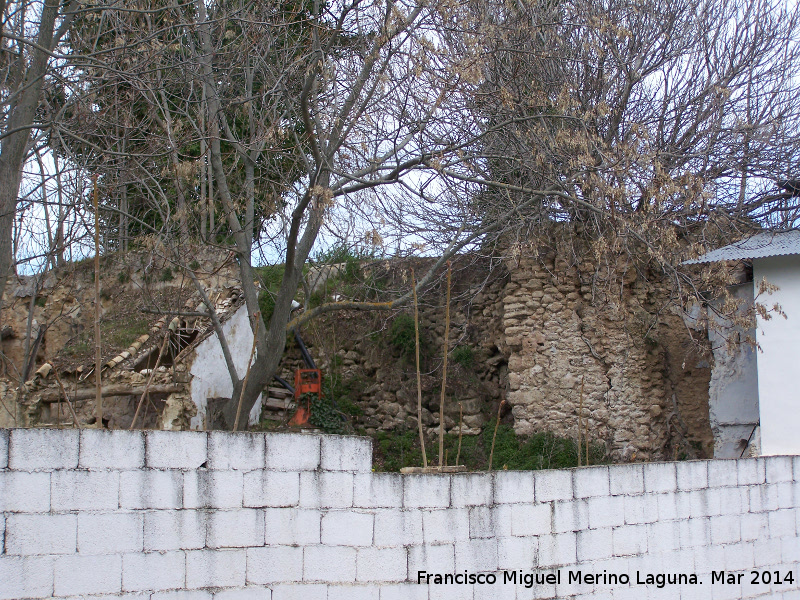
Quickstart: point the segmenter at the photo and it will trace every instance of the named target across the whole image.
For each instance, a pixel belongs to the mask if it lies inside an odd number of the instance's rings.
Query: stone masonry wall
[[[555,471],[417,475],[372,473],[370,439],[298,434],[245,434],[190,432],[15,429],[0,431],[0,599],[59,598],[150,600],[328,600],[592,598],[795,598],[799,597],[800,457],[616,465]],[[495,585],[418,585],[419,570],[441,574],[484,573],[497,576]],[[630,584],[569,583],[569,573],[628,574]],[[526,585],[503,583],[504,571],[561,578],[561,582]],[[751,571],[792,576],[793,583],[751,585]],[[696,575],[698,584],[638,584],[668,574]],[[711,571],[726,571],[736,583],[712,583]]]
[[[617,266],[613,278],[595,262],[553,253],[536,257],[521,257],[509,271],[509,279],[503,299],[505,343],[508,348],[508,400],[515,418],[514,429],[522,435],[547,430],[569,437],[577,437],[579,414],[591,443],[603,443],[608,453],[617,461],[673,459],[711,455],[712,438],[708,418],[708,385],[711,365],[694,346],[682,319],[670,304],[670,289],[655,277],[643,278],[633,267]]]

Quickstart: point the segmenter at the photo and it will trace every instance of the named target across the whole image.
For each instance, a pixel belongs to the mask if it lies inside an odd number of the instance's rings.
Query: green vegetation
[[[353,417],[363,414],[362,410],[355,401],[363,389],[364,385],[363,380],[358,377],[354,377],[347,379],[343,379],[336,373],[337,361],[341,361],[341,357],[335,355],[332,361],[332,372],[328,375],[324,377],[323,385],[324,395],[336,404],[341,413],[348,416]]]
[[[453,362],[462,366],[463,368],[468,369],[472,368],[474,361],[474,351],[472,347],[467,345],[461,345],[463,346],[458,346],[453,350],[451,355]]]
[[[167,267],[161,271],[160,277],[160,281],[164,282],[173,281],[174,277],[171,267]]]
[[[550,433],[540,433],[524,438],[516,435],[510,426],[501,423],[498,429],[493,460],[493,469],[532,470],[578,467],[577,443],[572,439],[560,437]],[[375,435],[377,454],[375,462],[376,470],[395,471],[407,466],[422,466],[422,455],[416,430],[379,432]],[[487,470],[494,429],[494,421],[486,425],[480,436],[462,436],[460,463],[472,471]],[[590,444],[589,454],[590,464],[603,464],[609,462],[603,443]],[[445,446],[449,464],[455,464],[458,445],[458,435],[445,435]],[[435,456],[438,451],[435,440],[425,440],[430,464],[435,463]]]
[[[334,434],[344,434],[349,433],[348,423],[341,411],[337,410],[330,399],[324,396],[319,397],[315,394],[311,394],[311,411],[310,420],[311,424],[322,429],[325,433]]]
[[[389,342],[395,349],[399,350],[402,356],[406,358],[414,357],[416,344],[415,339],[415,329],[414,320],[412,316],[406,313],[401,313],[394,318],[389,330]]]
[[[118,277],[118,282],[122,285],[123,285],[130,281],[130,276],[127,271],[123,270],[119,272]]]

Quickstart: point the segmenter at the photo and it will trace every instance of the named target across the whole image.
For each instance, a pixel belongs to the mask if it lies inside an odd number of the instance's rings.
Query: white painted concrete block
[[[404,483],[404,507],[409,508],[445,508],[450,506],[450,493],[451,477],[447,475],[406,475]]]
[[[796,537],[797,533],[796,528],[796,509],[782,509],[773,511],[768,514],[768,524],[770,537],[776,537],[780,538],[787,537]]]
[[[356,580],[362,582],[401,582],[407,579],[407,550],[401,547],[393,548],[373,548],[358,548],[356,558]]]
[[[720,565],[726,565],[724,552],[722,547],[711,546],[709,541],[709,544],[694,547],[692,551],[694,555],[695,570],[699,574],[710,574],[712,570],[720,570]]]
[[[155,469],[177,469],[192,470],[200,468],[207,462],[207,454],[208,434],[204,432],[182,431],[166,431],[150,430],[145,433],[146,439],[146,466]]]
[[[408,548],[408,566],[410,580],[416,581],[418,572],[423,571],[434,573],[450,573],[454,572],[455,566],[455,553],[453,544],[439,544],[435,545],[416,545]]]
[[[143,514],[144,522],[144,549],[150,551],[162,551],[182,549],[199,549],[205,546],[208,513],[204,511],[192,510],[159,510],[157,511],[148,511]]]
[[[366,437],[342,436],[326,435],[321,437],[321,469],[328,471],[344,471],[358,473],[370,473],[372,469],[372,438]]]
[[[533,536],[546,534],[551,531],[551,527],[552,509],[550,504],[527,505],[523,504],[516,504],[511,506],[511,531],[513,536]]]
[[[87,594],[119,593],[121,589],[122,569],[122,557],[118,555],[92,556],[75,555],[56,557],[54,569],[54,595],[63,596]]]
[[[614,556],[625,556],[646,554],[648,550],[647,542],[648,538],[646,525],[625,525],[627,526],[617,527],[612,530],[612,547]]]
[[[708,487],[732,487],[737,485],[738,477],[737,461],[733,460],[718,459],[708,461]]]
[[[295,506],[299,503],[300,474],[296,472],[283,472],[258,470],[245,473],[243,477],[244,493],[243,501],[245,507],[286,507]]]
[[[590,513],[594,510],[610,510],[614,507],[616,498],[607,496],[599,498],[591,498],[587,501],[579,500],[552,503],[553,510],[552,531],[555,533],[561,533],[586,529],[590,528]],[[595,503],[596,500],[601,500],[601,503]],[[598,525],[600,527],[607,525]]]
[[[185,472],[183,482],[183,507],[188,508],[241,508],[243,504],[243,473],[239,471],[212,471],[202,469],[198,470]]]
[[[329,511],[321,516],[321,540],[322,544],[333,546],[370,546],[373,541],[374,514],[370,513],[365,513],[346,511]]]
[[[359,473],[354,476],[354,494],[353,503],[354,507],[372,508],[389,507],[398,508],[402,506],[403,498],[403,476],[398,473],[375,473],[363,474]]]
[[[766,483],[772,483],[789,482],[793,481],[793,458],[789,456],[771,456],[763,459],[765,461],[766,479]]]
[[[77,515],[77,537],[78,551],[82,554],[113,554],[127,552],[142,551],[144,547],[143,540],[143,514],[134,512],[121,512],[96,514],[83,512]]]
[[[264,510],[265,518],[265,544],[270,545],[306,545],[319,544],[321,537],[321,511],[290,508],[269,508]]]
[[[646,519],[645,514],[645,504],[651,504],[646,501],[644,494],[639,496],[625,496],[622,502],[622,510],[625,523],[630,525],[644,523]],[[656,500],[656,514],[658,510],[658,498],[655,496],[651,496],[650,501]]]
[[[183,588],[185,579],[185,554],[181,551],[160,553],[156,552],[124,554],[122,558],[122,587],[124,591],[142,591],[147,590],[158,591]]]
[[[674,495],[669,493],[667,494],[644,494],[638,497],[641,501],[642,512],[641,516],[637,515],[637,523],[648,523],[658,521],[658,511],[659,501],[669,503],[670,497]],[[626,507],[629,503],[628,501],[630,497],[626,497]],[[631,522],[634,522],[632,517]],[[627,523],[627,514],[626,521]]]
[[[31,473],[7,471],[1,471],[0,476],[0,512],[45,512],[50,510],[50,473]]]
[[[494,501],[497,504],[514,503],[529,503],[534,501],[535,480],[533,471],[498,471],[494,473]]]
[[[786,567],[795,570],[800,566],[800,537],[795,536],[793,537],[784,537],[780,538],[781,556],[781,564]],[[800,586],[800,582],[795,581],[795,585]],[[754,545],[754,554],[755,552],[755,543]]]
[[[473,585],[429,585],[429,600],[474,600],[473,589]]]
[[[414,583],[407,584],[385,585],[380,587],[380,600],[428,600],[428,586]]]
[[[263,511],[255,509],[235,509],[233,510],[219,510],[211,511],[208,517],[208,525],[206,545],[210,548],[237,547],[263,546],[265,537],[265,520]]]
[[[495,572],[498,568],[498,551],[496,538],[488,538],[455,543],[455,571],[460,572],[467,571],[471,573],[484,572]]]
[[[643,466],[640,464],[629,464],[625,465],[614,465],[614,469],[610,469],[609,486],[610,494],[615,495],[639,494],[644,492],[644,481]]]
[[[612,530],[611,528],[601,528],[603,529],[588,530],[577,533],[577,561],[581,563],[598,560],[606,559],[614,556]],[[646,535],[644,531],[641,534]]]
[[[8,515],[6,520],[5,553],[9,555],[33,555],[70,554],[76,552],[77,542],[77,517],[73,514],[12,514]]]
[[[51,507],[53,511],[84,510],[113,510],[119,508],[119,497],[120,473],[113,471],[56,471],[51,474]]]
[[[743,459],[737,460],[737,481],[738,485],[756,485],[766,482],[766,470],[764,461],[760,461],[754,458]]]
[[[303,547],[275,546],[272,547],[247,548],[247,583],[264,584],[279,583],[284,582],[288,583],[301,581],[303,573]]]
[[[351,507],[353,503],[354,474],[342,472],[302,472],[300,476],[300,493],[299,506],[305,508],[344,508]]]
[[[609,469],[605,466],[595,466],[578,468],[573,471],[573,485],[575,498],[584,498],[596,496],[606,496],[610,493],[609,474]]]
[[[297,583],[293,584],[285,584],[272,587],[272,600],[327,600],[327,586],[323,584],[304,584]]]
[[[676,463],[677,488],[682,491],[689,491],[708,487],[708,475],[709,461],[701,460],[689,461]]]
[[[53,587],[54,558],[47,556],[37,556],[25,557],[0,554],[0,600],[40,599],[52,596]]]
[[[637,504],[641,506],[641,498],[637,496],[611,496],[607,497],[590,498],[585,502],[588,520],[588,527],[592,529],[615,526],[623,524],[628,513],[635,509]]]
[[[208,457],[207,468],[211,470],[236,470],[249,471],[263,469],[265,465],[265,435],[256,433],[240,433],[213,431],[208,433]]]
[[[215,549],[213,550],[191,550],[186,552],[186,589],[192,589],[210,587],[243,587],[245,583],[246,567],[246,552],[242,549]]]
[[[469,509],[469,538],[482,538],[497,537],[498,534],[496,526],[495,511],[492,507],[486,506],[476,506]],[[510,536],[510,522],[508,525],[508,533]]]
[[[792,484],[784,483],[766,484],[756,486],[749,487],[749,508],[751,512],[759,512],[776,510],[793,505],[793,495]]]
[[[694,548],[698,547],[709,546],[711,542],[711,533],[710,529],[709,518],[699,517],[679,521],[679,536],[681,548]]]
[[[755,567],[768,567],[781,565],[783,559],[783,555],[781,545],[782,540],[778,539],[766,539],[757,540],[753,542]]]
[[[356,549],[343,546],[332,547],[328,546],[310,546],[303,549],[303,582],[324,582],[328,583],[343,582],[355,582],[356,574]]]
[[[451,478],[451,506],[456,507],[461,507],[485,505],[491,505],[493,497],[493,478],[488,474],[454,474]]]
[[[460,509],[422,510],[423,534],[423,542],[429,544],[469,540],[469,509]]]
[[[680,518],[689,518],[688,497],[688,493],[680,493],[675,494],[660,494],[656,495],[657,501],[657,515],[659,520],[672,520]],[[679,502],[682,509],[685,505],[685,514],[679,515]],[[644,522],[644,516],[642,520],[636,522]]]
[[[271,600],[271,589],[266,587],[249,587],[241,589],[230,589],[214,593],[214,600]]]
[[[497,539],[498,553],[498,570],[522,570],[528,572],[536,568],[536,564],[538,549],[538,542],[539,538],[531,537],[501,537]]]
[[[534,600],[556,598],[556,588],[554,584],[545,584],[539,585],[534,583],[529,589],[518,584],[516,588],[516,600]]]
[[[8,469],[24,471],[46,471],[58,469],[74,469],[78,466],[79,444],[79,430],[38,429],[20,429],[9,429],[8,452]]]
[[[379,600],[379,587],[372,585],[332,585],[328,587],[328,593],[327,600]]]
[[[374,546],[379,547],[390,547],[417,544],[423,539],[422,516],[421,511],[411,510],[407,511],[385,510],[377,510],[375,514],[374,533]]]
[[[565,533],[547,536],[543,536],[539,538],[539,549],[538,564],[539,568],[545,568],[563,565],[572,565],[576,563],[577,559],[577,537],[575,533]]]
[[[766,513],[745,513],[740,516],[741,537],[742,541],[753,541],[767,538],[769,534],[768,518]]]
[[[680,541],[680,527],[679,522],[673,521],[666,521],[651,523],[646,525],[647,537],[647,544],[648,552],[655,553],[668,552],[674,552],[680,550],[681,546]]]
[[[677,490],[676,470],[675,463],[650,463],[644,466],[644,473],[645,491],[653,493],[674,492]]]
[[[174,590],[176,591],[156,592],[150,596],[150,600],[212,600],[213,597],[211,592],[203,590]]]
[[[267,469],[286,471],[295,471],[316,470],[320,465],[320,458],[321,436],[308,434],[267,434],[266,439],[266,459],[265,464]]]
[[[128,509],[176,509],[182,507],[183,485],[183,473],[179,471],[145,470],[141,471],[120,472],[120,507]]]
[[[536,502],[548,502],[556,500],[568,500],[573,498],[572,471],[566,470],[545,470],[535,472],[535,494]]]
[[[83,429],[80,433],[80,449],[79,466],[84,469],[99,470],[130,470],[144,468],[145,450],[144,434],[142,431],[109,430],[103,429]]]
[[[488,584],[480,585],[475,585],[473,589],[473,600],[514,600],[516,597],[516,586],[511,583],[504,583],[502,575],[500,573],[496,583],[492,585]]]
[[[6,469],[8,466],[8,449],[9,429],[0,429],[0,469]]]
[[[753,568],[755,563],[754,550],[753,543],[749,542],[743,542],[741,543],[723,546],[724,552],[725,565],[729,570],[740,571]]]
[[[718,497],[720,502],[720,514],[737,515],[743,513],[742,500],[742,496],[740,488],[736,487],[728,487],[726,488],[717,488],[710,490],[710,493]],[[743,510],[746,511],[749,504],[749,499],[746,499],[746,505]]]

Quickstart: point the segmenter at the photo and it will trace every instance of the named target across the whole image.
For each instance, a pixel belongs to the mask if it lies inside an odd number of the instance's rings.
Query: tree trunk
[[[44,49],[52,49],[54,26],[60,4],[59,0],[46,0],[42,12],[37,43],[39,47],[33,50],[33,57],[22,86],[19,99],[13,107],[8,119],[6,131],[10,133],[3,139],[0,154],[0,301],[1,301],[13,261],[12,251],[13,243],[13,228],[24,160],[31,129],[43,86],[49,55]]]

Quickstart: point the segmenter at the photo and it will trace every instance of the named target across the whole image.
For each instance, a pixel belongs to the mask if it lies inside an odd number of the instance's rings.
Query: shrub
[[[474,359],[474,351],[472,347],[467,345],[462,346],[457,346],[452,352],[452,360],[466,369],[470,369],[473,365]]]
[[[405,313],[400,313],[393,321],[389,331],[389,343],[405,357],[409,357],[414,356],[416,347],[414,318],[410,315]]]

